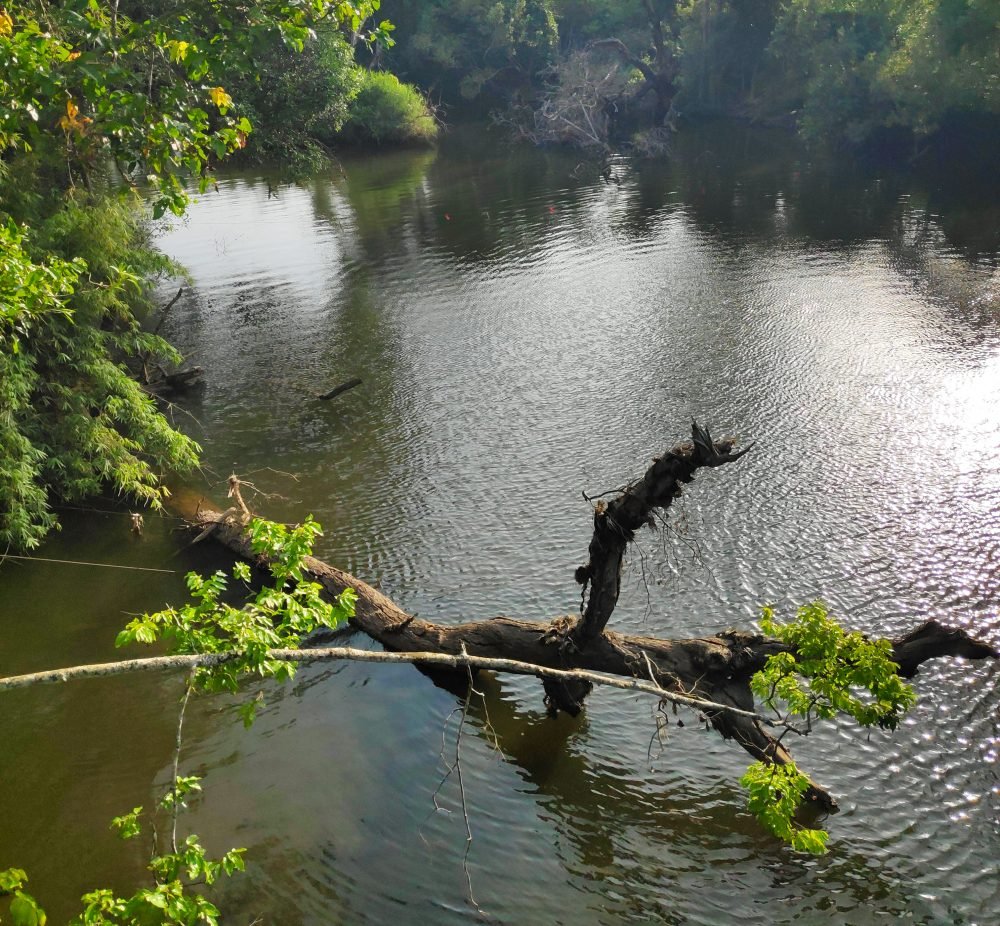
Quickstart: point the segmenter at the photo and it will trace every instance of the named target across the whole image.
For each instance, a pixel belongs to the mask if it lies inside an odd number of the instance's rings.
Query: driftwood
[[[161,396],[183,392],[195,385],[203,373],[203,369],[197,366],[172,373],[168,373],[158,366],[161,376],[147,383],[146,390],[154,395]]]
[[[736,710],[702,710],[703,715],[726,738],[733,738],[756,759],[781,764],[791,761],[790,753],[756,716],[749,681],[771,655],[789,649],[784,643],[753,633],[733,629],[702,638],[669,640],[619,634],[606,628],[619,594],[623,556],[635,532],[670,505],[698,470],[737,461],[748,449],[734,452],[731,440],[713,441],[708,431],[693,425],[692,437],[655,460],[645,475],[608,504],[597,503],[588,563],[578,568],[575,579],[585,587],[586,605],[581,615],[560,616],[549,622],[532,622],[503,617],[448,626],[431,623],[409,614],[380,592],[350,574],[312,557],[304,562],[308,575],[334,597],[350,586],[358,594],[353,625],[392,651],[508,659],[552,669],[579,669],[650,681],[668,692],[728,706]],[[893,643],[893,657],[904,677],[911,677],[923,662],[941,656],[959,656],[972,659],[1000,658],[1000,652],[964,632],[929,621]],[[198,496],[177,492],[171,506],[205,536],[209,535],[244,558],[255,559],[246,528],[248,516],[244,505],[222,512],[206,507]],[[591,684],[586,678],[543,678],[549,709],[578,712]],[[814,782],[806,796],[821,810],[836,811],[836,802],[824,788]]]
[[[318,395],[317,398],[321,400],[329,400],[337,396],[362,384],[361,378],[353,378],[333,388],[326,393]]]

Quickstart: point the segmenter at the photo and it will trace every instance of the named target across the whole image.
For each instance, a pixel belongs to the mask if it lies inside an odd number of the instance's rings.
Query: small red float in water
[[[444,217],[446,221],[451,221],[452,216],[448,213],[444,213]]]

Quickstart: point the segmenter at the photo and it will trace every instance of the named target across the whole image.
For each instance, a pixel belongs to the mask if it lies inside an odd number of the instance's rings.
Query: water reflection
[[[537,618],[574,611],[579,597],[571,572],[584,556],[591,512],[579,493],[620,485],[677,436],[690,414],[759,444],[736,468],[703,476],[677,507],[673,531],[645,538],[625,577],[617,628],[681,636],[753,621],[759,606],[825,598],[850,625],[889,634],[934,615],[999,642],[1000,342],[994,201],[909,176],[815,163],[783,136],[712,128],[681,137],[669,164],[614,163],[615,184],[567,153],[505,149],[486,133],[454,134],[440,150],[354,160],[299,187],[241,174],[220,177],[221,195],[205,197],[162,246],[190,268],[195,286],[168,321],[168,335],[208,371],[205,389],[189,399],[212,482],[235,466],[268,493],[266,512],[289,522],[312,510],[328,528],[319,552],[381,585],[408,609],[445,622],[504,613]],[[534,686],[488,681],[465,756],[476,836],[469,863],[482,904],[502,922],[734,922],[734,896],[749,922],[874,922],[902,915],[918,922],[988,922],[1000,915],[1000,886],[989,867],[1000,851],[996,669],[940,664],[918,679],[922,704],[894,737],[832,726],[798,749],[803,762],[843,799],[830,857],[818,862],[790,857],[741,813],[736,751],[696,729],[677,730],[652,771],[646,753],[649,709],[622,698],[596,697],[581,722],[541,718]],[[410,670],[311,668],[294,691],[268,693],[269,707],[254,734],[242,734],[225,703],[207,700],[192,712],[189,762],[208,771],[207,799],[191,823],[217,847],[247,843],[257,880],[226,886],[228,909],[282,923],[468,921],[462,861],[465,836],[453,789],[444,792],[450,813],[428,815],[441,775],[441,727],[457,701]],[[116,596],[37,579],[23,597],[7,582],[1,600],[14,636],[0,636],[0,653],[57,663]],[[158,723],[167,746],[100,733],[104,760],[116,746],[122,774],[146,784],[163,774],[169,752],[169,705]],[[73,770],[72,758],[15,741],[22,777],[36,760]],[[57,776],[45,784],[53,805],[71,807],[80,792]],[[313,396],[356,374],[365,384],[328,404]],[[89,758],[79,766],[90,787],[104,788]],[[99,823],[87,820],[68,840],[69,852]],[[72,614],[59,625],[36,621],[39,610]],[[18,706],[26,716],[44,716],[44,698]],[[67,558],[94,538],[65,536]],[[56,712],[53,739],[78,717]],[[501,743],[499,760],[486,731],[486,711]],[[125,541],[108,537],[103,555],[117,557]],[[9,830],[22,840],[31,822],[23,816]],[[108,863],[125,877],[137,860]]]
[[[519,767],[538,798],[540,817],[553,823],[565,839],[560,852],[569,871],[582,880],[581,888],[607,898],[610,875],[620,902],[605,908],[608,922],[637,919],[660,923],[716,923],[730,911],[731,891],[742,891],[753,901],[742,917],[751,922],[770,922],[769,905],[778,904],[791,919],[831,907],[854,923],[881,922],[888,915],[906,914],[917,922],[933,922],[932,914],[918,897],[905,890],[898,875],[848,848],[838,847],[828,858],[804,865],[788,864],[785,851],[768,840],[746,813],[736,811],[742,798],[730,783],[713,787],[711,782],[690,783],[671,769],[675,738],[699,734],[675,729],[663,745],[651,748],[654,769],[636,771],[623,763],[594,761],[585,742],[586,721],[563,718],[552,722],[541,711],[524,709],[493,675],[482,674],[475,682],[483,697],[473,699],[470,715],[481,736],[501,749],[506,759]],[[837,900],[813,897],[808,883],[825,879],[842,886]],[[678,897],[680,883],[692,875],[713,886],[696,900],[688,897],[689,884]],[[621,733],[630,740],[647,734],[651,723]],[[707,858],[702,857],[707,843],[713,847]],[[689,714],[688,725],[698,728]],[[585,740],[579,749],[573,741]]]

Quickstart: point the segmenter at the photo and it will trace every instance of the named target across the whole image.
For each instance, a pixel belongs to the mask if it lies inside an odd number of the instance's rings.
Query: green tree
[[[527,92],[539,72],[553,61],[558,45],[558,30],[552,0],[393,0],[386,8],[406,39],[397,45],[388,59],[393,68],[425,85],[437,84],[449,95],[473,100],[484,91],[501,96]]]
[[[416,88],[402,82],[393,74],[375,71],[363,71],[359,92],[350,106],[342,137],[352,141],[364,143],[424,144],[432,142],[438,133],[438,125],[424,98]]]
[[[1000,114],[1000,5],[994,0],[915,0],[898,6],[894,41],[880,69],[879,79],[896,105],[896,117],[922,135],[935,131],[948,113],[961,111]]]
[[[49,506],[53,498],[76,499],[108,486],[158,506],[165,493],[158,471],[195,466],[198,447],[170,426],[129,372],[142,359],[178,360],[168,344],[144,332],[139,321],[149,311],[149,278],[175,270],[150,247],[138,185],[151,189],[153,216],[184,213],[192,181],[203,191],[212,183],[212,166],[246,145],[252,123],[235,109],[228,87],[254,73],[256,55],[280,42],[298,51],[314,41],[315,28],[342,28],[371,41],[387,39],[389,24],[366,27],[379,1],[253,0],[240,5],[166,0],[153,8],[129,0],[108,4],[79,0],[57,4],[21,0],[0,11],[0,192],[0,245],[4,250],[0,284],[0,545],[34,547],[57,522]]]
[[[352,101],[360,88],[365,71],[354,62],[354,51],[341,29],[327,25],[316,28],[314,36],[298,51],[286,44],[280,36],[273,36],[255,56],[253,72],[239,75],[229,87],[235,101],[234,110],[247,118],[254,128],[240,157],[258,161],[272,161],[285,167],[312,166],[325,159],[325,152],[316,144],[331,140],[344,124]]]
[[[682,50],[681,84],[683,96],[679,104],[685,110],[731,111],[736,110],[754,112],[761,106],[758,97],[767,78],[770,61],[767,53],[780,0],[695,0],[683,10],[679,43]]]
[[[802,106],[801,124],[806,137],[859,144],[882,128],[903,127],[919,136],[933,133],[949,113],[961,111],[1000,115],[1000,5],[993,0],[879,0],[865,4],[848,0],[788,0],[778,18],[770,50],[782,67],[779,79],[794,93],[786,99],[791,107]]]

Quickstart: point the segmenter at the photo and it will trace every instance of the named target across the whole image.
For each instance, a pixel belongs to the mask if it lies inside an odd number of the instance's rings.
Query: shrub
[[[414,86],[400,82],[395,75],[384,72],[365,71],[361,87],[350,108],[342,136],[345,140],[358,143],[429,144],[437,137],[438,126],[424,98]]]
[[[351,47],[340,31],[328,27],[317,31],[314,37],[304,44],[301,53],[290,47],[278,36],[271,36],[256,55],[254,72],[230,83],[238,111],[249,119],[254,128],[240,157],[253,162],[276,161],[293,172],[321,167],[327,157],[315,140],[330,141],[346,120],[350,103],[360,85],[364,71],[355,64]]]
[[[0,385],[0,547],[33,548],[56,523],[50,500],[78,501],[109,486],[158,508],[167,492],[158,474],[163,469],[187,470],[197,464],[198,446],[171,426],[130,373],[127,363],[140,364],[143,358],[177,363],[179,356],[163,339],[142,330],[140,318],[149,308],[146,279],[175,269],[153,249],[136,199],[88,195],[78,192],[55,198],[46,218],[33,217],[33,229],[0,213]]]

